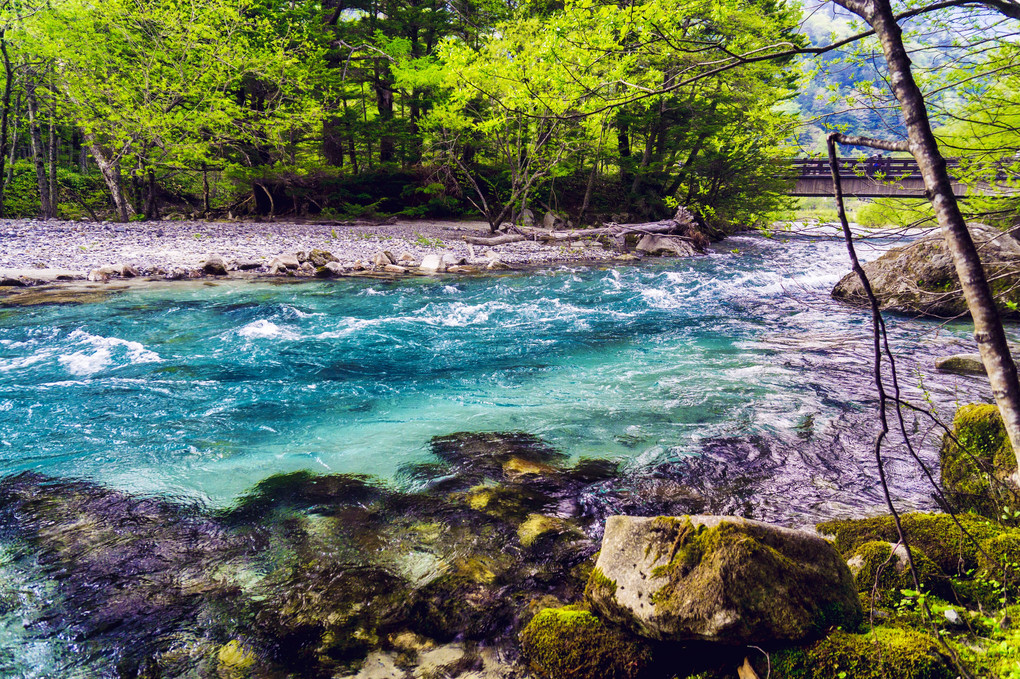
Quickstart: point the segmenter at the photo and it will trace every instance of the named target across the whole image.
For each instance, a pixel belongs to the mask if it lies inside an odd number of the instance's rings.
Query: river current
[[[877,429],[868,313],[831,300],[829,290],[849,269],[842,241],[801,237],[737,236],[717,245],[708,256],[608,268],[558,268],[480,278],[350,279],[316,282],[208,282],[138,285],[91,303],[0,308],[0,478],[25,472],[92,481],[103,487],[213,509],[224,508],[265,478],[282,472],[365,473],[399,489],[422,483],[408,468],[431,459],[429,440],[456,432],[523,432],[538,437],[571,459],[608,458],[619,462],[620,480],[667,476],[691,495],[693,508],[803,526],[827,518],[883,511],[872,445]],[[949,420],[957,404],[989,398],[984,380],[935,373],[936,356],[972,350],[969,324],[888,317],[903,394]],[[894,497],[903,508],[934,508],[929,488],[896,434],[885,445]],[[0,667],[26,677],[37,649],[16,632],[22,613],[0,607]],[[907,427],[924,462],[936,467],[939,433],[926,416],[908,414]],[[894,242],[874,239],[860,244],[862,258],[873,259]],[[22,568],[9,571],[26,580],[8,585],[28,591],[45,587]],[[641,511],[640,497],[625,509]]]

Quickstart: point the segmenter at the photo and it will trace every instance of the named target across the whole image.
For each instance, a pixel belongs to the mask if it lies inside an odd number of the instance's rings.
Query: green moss
[[[614,597],[617,589],[617,585],[616,581],[609,578],[605,575],[601,569],[595,567],[592,571],[586,587],[586,597],[590,597],[595,594],[599,599],[609,600]]]
[[[940,453],[943,486],[950,499],[958,508],[974,511],[985,516],[999,518],[1003,507],[1018,508],[1016,495],[991,479],[1004,480],[1016,470],[1016,459],[1007,437],[999,411],[995,405],[974,404],[961,407],[957,412],[953,424],[953,436],[945,436]]]
[[[978,548],[964,535],[949,514],[912,513],[901,515],[901,524],[910,546],[917,548],[932,560],[947,575],[962,574],[978,566]],[[864,519],[827,521],[817,525],[818,531],[824,535],[833,536],[836,549],[848,558],[861,544],[874,541],[897,542],[899,537],[892,517],[884,516]],[[1004,530],[1002,526],[981,517],[970,514],[961,514],[956,518],[964,528],[979,541],[986,540],[1000,534]]]
[[[546,609],[537,614],[521,633],[520,638],[523,654],[537,679],[633,679],[642,675],[652,663],[652,653],[647,643],[618,629],[608,626],[590,612],[568,608]]]
[[[956,676],[939,650],[938,642],[932,637],[907,629],[877,627],[867,634],[851,634],[838,630],[808,648],[783,650],[772,655],[772,675],[789,679],[834,679],[839,676],[848,679],[951,679]]]
[[[903,599],[902,590],[915,590],[916,586],[903,552],[903,558],[892,553],[893,545],[884,541],[872,541],[859,546],[847,562],[853,573],[858,591],[870,596],[874,588],[876,596],[875,601],[879,606],[895,607]],[[923,591],[944,594],[948,588],[948,581],[936,564],[915,548],[911,548],[911,556]]]
[[[987,579],[992,579],[1012,585],[1020,585],[1020,534],[1016,531],[1009,531],[1001,534],[982,543],[983,550],[979,555],[979,568],[978,575]]]

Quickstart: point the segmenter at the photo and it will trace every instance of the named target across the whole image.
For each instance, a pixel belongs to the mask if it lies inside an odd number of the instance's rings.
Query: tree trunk
[[[122,178],[119,165],[114,159],[110,158],[92,133],[87,133],[85,137],[89,145],[92,154],[99,168],[104,180],[109,190],[116,209],[118,222],[128,222],[133,211],[129,204],[124,193]]]
[[[5,30],[0,28],[0,54],[2,54],[5,77],[5,84],[2,99],[0,117],[0,218],[5,217],[5,198],[6,180],[5,182],[7,158],[11,146],[9,126],[11,101],[13,87],[14,73],[7,46]]]
[[[210,210],[210,188],[208,176],[208,167],[206,163],[202,163],[203,192],[203,217],[208,217]]]
[[[146,174],[146,189],[145,218],[148,220],[158,220],[160,217],[157,188],[157,184],[154,169],[148,168]]]
[[[393,117],[394,92],[388,64],[382,64],[377,70],[377,80],[374,86],[376,95],[378,116],[382,128],[379,139],[379,158],[381,163],[393,162],[395,146],[391,128]]]
[[[49,127],[48,150],[48,170],[49,178],[48,194],[49,198],[48,205],[49,211],[47,215],[47,219],[57,219],[59,192],[58,194],[57,167],[59,152],[59,143],[56,131],[55,118],[55,102],[54,108],[51,112]]]
[[[908,134],[910,149],[920,169],[946,243],[953,257],[954,263],[975,328],[974,333],[1005,428],[1018,462],[1018,471],[1013,480],[1020,486],[1020,380],[1010,353],[1002,323],[976,249],[958,205],[946,167],[932,132],[923,96],[912,75],[909,57],[903,45],[901,30],[895,19],[888,0],[835,0],[838,4],[859,15],[871,25],[880,41],[888,68],[892,91],[899,102]]]
[[[38,104],[33,85],[27,96],[27,107],[30,132],[31,148],[36,174],[37,186],[40,197],[40,211],[39,215],[41,219],[49,219],[51,211],[50,205],[49,184],[46,175],[46,171],[41,134],[39,126],[38,113]]]

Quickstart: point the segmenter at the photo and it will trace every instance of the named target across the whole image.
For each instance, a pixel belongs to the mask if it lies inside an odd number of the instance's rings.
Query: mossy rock
[[[917,548],[938,565],[942,572],[948,575],[960,575],[978,566],[978,547],[967,538],[949,514],[911,513],[901,515],[901,523],[909,545]],[[894,520],[889,515],[864,519],[834,520],[817,524],[817,529],[822,535],[833,536],[835,547],[848,559],[859,546],[871,541],[898,542],[899,537]],[[979,542],[996,536],[1003,532],[1003,527],[985,518],[971,514],[959,514],[956,519]]]
[[[642,676],[652,664],[652,651],[647,643],[607,624],[590,612],[568,608],[544,609],[536,615],[520,634],[522,651],[530,669],[538,679],[635,679]]]
[[[852,634],[838,630],[807,648],[782,650],[771,656],[771,675],[787,679],[834,679],[839,676],[848,679],[953,679],[956,675],[946,658],[942,655],[938,642],[933,638],[908,629],[877,627],[867,634]]]
[[[985,404],[963,405],[956,413],[953,424],[953,435],[944,437],[940,455],[943,486],[951,502],[959,509],[972,511],[993,518],[999,518],[1004,507],[1020,509],[1020,500],[1016,493],[1002,483],[1016,471],[1016,459],[997,407]]]
[[[876,603],[881,606],[894,607],[903,599],[902,590],[915,590],[917,586],[910,571],[905,548],[883,541],[872,541],[859,546],[848,560],[848,566],[853,574],[858,591],[870,595],[872,591],[876,591]],[[935,593],[944,596],[949,590],[948,579],[941,571],[938,566],[917,549],[912,547],[910,552],[922,591]]]
[[[1013,530],[1001,534],[982,543],[982,551],[978,554],[979,566],[978,574],[987,580],[993,580],[1006,583],[1015,586],[1020,584],[1020,531]]]
[[[705,641],[731,644],[794,643],[818,637],[834,626],[856,627],[863,615],[851,573],[843,559],[826,541],[813,534],[734,517],[702,516],[645,518],[616,516],[608,518],[600,555],[586,591],[586,598],[600,615],[643,636],[662,641]]]

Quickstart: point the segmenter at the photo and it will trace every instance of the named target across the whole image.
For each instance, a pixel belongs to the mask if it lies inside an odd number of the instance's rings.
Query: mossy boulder
[[[1016,470],[1016,459],[997,407],[993,405],[973,404],[960,407],[954,418],[952,436],[945,435],[940,453],[943,486],[952,503],[960,509],[973,511],[997,519],[1005,506],[1020,510],[1020,498],[1006,481]]]
[[[940,650],[939,644],[934,638],[908,629],[877,627],[865,634],[853,634],[838,630],[807,648],[783,650],[771,656],[771,675],[788,679],[833,679],[840,676],[849,679],[952,679],[957,676]]]
[[[853,575],[858,591],[870,595],[871,591],[876,591],[876,603],[885,606],[895,606],[903,599],[902,590],[915,590],[917,587],[910,570],[905,546],[882,541],[872,541],[859,546],[848,560],[848,565]],[[948,581],[937,565],[916,548],[911,548],[910,552],[922,591],[944,595],[948,590]]]
[[[890,250],[874,261],[863,265],[882,309],[911,314],[949,318],[969,314],[952,257],[940,232],[935,232],[910,244]],[[1000,312],[1007,317],[1016,317],[1017,313],[1009,306],[1020,301],[1020,241],[991,226],[976,223],[967,225],[975,242],[981,251],[982,261]],[[869,302],[856,274],[850,273],[838,282],[832,293],[836,299],[860,306],[867,306]]]
[[[635,679],[643,675],[652,663],[652,652],[648,643],[606,623],[588,611],[568,608],[542,609],[520,633],[522,651],[532,673],[539,679]]]
[[[665,641],[708,641],[735,644],[793,643],[821,636],[836,625],[854,629],[863,616],[852,575],[843,559],[830,544],[816,535],[734,517],[698,516],[646,518],[615,516],[608,518],[601,552],[585,593],[588,601],[601,616],[645,637]]]
[[[978,566],[978,548],[960,529],[951,515],[930,513],[910,513],[901,515],[901,525],[910,545],[920,550],[947,575],[961,575]],[[898,542],[899,536],[892,516],[881,516],[864,519],[836,520],[819,523],[816,527],[821,534],[833,537],[836,549],[846,557],[850,558],[858,547],[871,541]],[[1004,529],[999,525],[985,518],[971,514],[959,514],[956,519],[979,542],[999,535]]]

